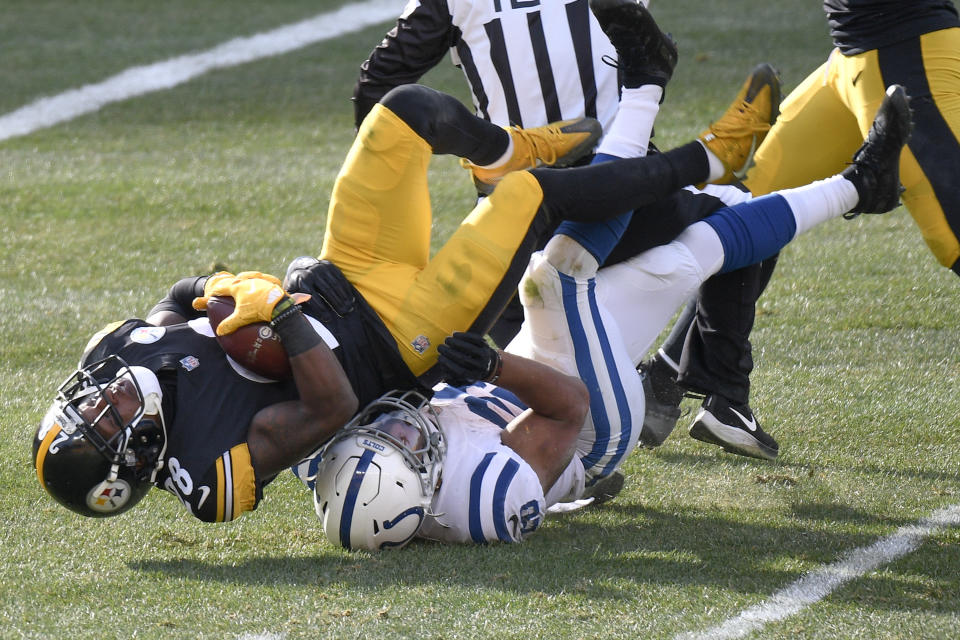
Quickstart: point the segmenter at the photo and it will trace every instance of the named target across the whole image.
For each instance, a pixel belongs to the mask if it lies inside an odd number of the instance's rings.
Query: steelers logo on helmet
[[[70,510],[88,517],[114,516],[129,510],[146,495],[164,464],[167,438],[162,405],[163,390],[156,373],[142,366],[129,366],[120,356],[112,355],[76,370],[59,388],[34,437],[33,450],[34,465],[40,485],[58,502]]]
[[[131,486],[126,480],[119,478],[113,481],[106,480],[95,486],[88,493],[86,502],[90,509],[98,513],[109,514],[122,509],[134,494]]]

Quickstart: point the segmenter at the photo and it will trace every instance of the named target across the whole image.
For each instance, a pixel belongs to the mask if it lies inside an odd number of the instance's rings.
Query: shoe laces
[[[717,121],[711,125],[710,130],[718,137],[737,137],[757,133],[767,132],[771,127],[765,115],[752,103],[745,100],[741,101],[732,107]]]
[[[601,60],[604,64],[617,70],[621,69],[621,64],[618,59],[613,57],[608,54],[601,55]]]
[[[549,125],[532,129],[524,129],[515,126],[511,127],[511,132],[514,142],[514,150],[513,163],[523,160],[523,166],[534,167],[538,165],[538,160],[548,165],[553,165],[559,158],[557,149],[563,142],[564,133],[559,126]]]

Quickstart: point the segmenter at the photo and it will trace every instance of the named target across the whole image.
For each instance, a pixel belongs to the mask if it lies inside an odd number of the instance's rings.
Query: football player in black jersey
[[[935,258],[960,276],[960,192],[955,183],[960,171],[960,20],[951,0],[824,0],[823,5],[835,47],[828,60],[811,74],[783,100],[780,117],[756,152],[754,167],[747,174],[744,184],[757,196],[821,179],[843,168],[869,126],[889,84],[904,85],[915,111],[915,131],[901,158],[902,199]],[[716,329],[718,319],[699,306],[692,332],[687,330],[695,314],[689,313],[677,323],[670,337],[647,368],[652,386],[660,395],[648,394],[648,413],[653,410],[675,423],[685,388],[708,390],[716,385],[710,364],[724,362],[723,351],[736,351]],[[749,438],[753,416],[748,405],[733,403],[722,397],[709,396],[691,426],[691,435],[711,442],[721,438],[715,433],[721,424]],[[744,310],[751,309],[771,276],[776,257],[756,266],[756,278],[740,302]],[[749,362],[732,360],[725,385],[748,389]],[[775,457],[777,451],[771,450],[761,457]],[[749,333],[750,325],[744,321],[742,329]],[[734,297],[725,302],[736,307]]]
[[[440,377],[436,347],[454,331],[486,332],[515,290],[539,237],[562,220],[592,222],[631,211],[691,183],[703,182],[727,166],[713,167],[706,148],[699,140],[651,157],[626,159],[561,171],[531,167],[574,157],[591,149],[599,132],[587,118],[560,126],[508,131],[472,115],[458,100],[425,87],[410,85],[392,90],[367,116],[334,186],[320,259],[297,260],[290,266],[285,283],[257,271],[182,279],[147,317],[112,324],[91,339],[77,370],[62,386],[34,438],[34,463],[41,485],[63,505],[86,516],[112,516],[132,507],[154,485],[176,494],[193,515],[205,521],[228,521],[256,507],[266,483],[319,446],[367,402],[392,389],[430,388]],[[484,169],[486,178],[502,174],[494,192],[474,209],[437,254],[429,259],[431,216],[426,174],[432,153],[455,154]],[[219,335],[256,322],[269,322],[283,341],[293,370],[292,380],[272,382],[253,375],[225,356],[204,313],[210,296],[232,296],[236,310],[216,327]],[[310,299],[296,304],[292,293],[310,294]]]
[[[279,295],[271,308],[281,309],[272,325],[281,337],[290,360],[292,380],[274,382],[256,376],[225,356],[204,316],[190,306],[196,294],[203,294],[203,284],[226,280],[224,275],[181,280],[144,320],[131,320],[110,325],[91,339],[81,359],[80,368],[59,388],[56,401],[44,418],[34,440],[34,461],[41,484],[63,505],[84,515],[98,517],[120,514],[135,505],[153,485],[175,494],[192,514],[206,522],[228,521],[257,506],[263,486],[351,417],[359,405],[341,366],[288,295]],[[260,278],[244,279],[245,289],[280,292],[277,285]],[[238,303],[250,297],[238,291]]]
[[[476,0],[423,0],[407,4],[396,24],[362,64],[352,97],[357,127],[378,99],[395,86],[416,82],[449,53],[451,61],[463,71],[477,114],[501,126],[542,124],[550,119],[588,115],[598,118],[606,134],[617,109],[617,81],[629,88],[629,69],[639,49],[637,42],[651,26],[647,0],[565,0],[561,2],[487,3]],[[693,356],[682,360],[688,383],[700,393],[734,406],[749,417],[769,457],[775,457],[778,444],[757,425],[747,400],[753,363],[750,336],[755,314],[755,301],[771,273],[775,257],[762,263],[710,278],[683,317],[687,320],[676,329],[671,354],[677,359],[672,369],[663,364],[667,354],[641,365],[649,403],[640,442],[647,447],[658,446],[670,435],[680,415],[679,403],[685,392],[674,383],[685,336],[690,332]],[[647,206],[661,226],[645,222],[628,226],[622,246],[609,255],[608,265],[623,260],[640,246],[648,248],[669,242],[685,226],[734,201],[717,193],[681,191]],[[780,90],[778,74],[770,65],[758,65],[730,108],[754,115],[753,121],[740,123],[754,128],[758,145],[778,113]],[[516,334],[524,315],[516,297],[489,333],[495,342],[505,346]],[[735,177],[742,178],[755,146],[747,145]],[[611,47],[616,51],[616,65],[604,64],[612,60]],[[690,329],[690,321],[697,315],[701,320]],[[564,66],[567,73],[554,72]]]

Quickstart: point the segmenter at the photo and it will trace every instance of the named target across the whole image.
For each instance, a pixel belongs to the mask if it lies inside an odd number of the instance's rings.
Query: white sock
[[[703,147],[706,153],[709,165],[709,171],[708,182],[721,178],[725,174],[726,170],[722,162],[703,142],[698,139],[698,141]]]
[[[718,272],[724,263],[724,248],[719,236],[711,225],[701,220],[692,224],[684,229],[675,240],[685,245],[696,260],[705,278]]]
[[[617,114],[612,124],[599,145],[597,152],[621,158],[640,157],[646,155],[655,119],[659,111],[659,103],[663,93],[663,88],[656,85],[644,85],[636,88],[623,88]]]
[[[785,198],[793,211],[796,222],[796,236],[825,221],[839,216],[851,210],[860,199],[854,184],[839,174],[801,187],[777,192]]]

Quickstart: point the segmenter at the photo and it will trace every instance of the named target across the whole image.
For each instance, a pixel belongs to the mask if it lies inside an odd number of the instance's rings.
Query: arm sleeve
[[[262,484],[257,478],[253,468],[247,443],[241,443],[222,453],[202,475],[192,475],[174,458],[168,460],[168,477],[164,480],[163,488],[177,496],[191,514],[205,522],[228,522],[236,519],[245,513],[256,509],[262,497]]]
[[[147,317],[162,311],[168,311],[176,313],[187,319],[191,319],[203,316],[204,312],[196,310],[192,307],[192,300],[203,295],[204,286],[209,276],[195,276],[183,278],[175,283],[170,289],[167,295],[156,304],[147,315]]]
[[[399,85],[416,83],[425,73],[438,64],[447,52],[459,39],[460,32],[452,23],[452,19],[445,0],[411,0],[392,30],[388,32],[381,43],[361,65],[360,74],[353,93],[355,124],[358,128],[373,106],[391,89]]]

